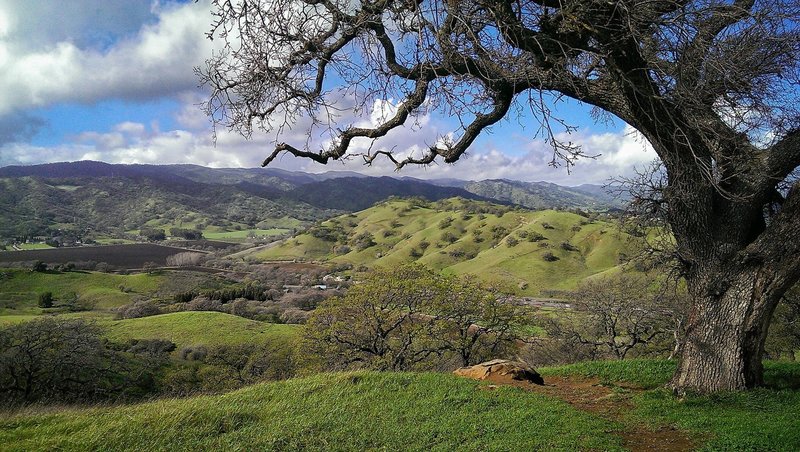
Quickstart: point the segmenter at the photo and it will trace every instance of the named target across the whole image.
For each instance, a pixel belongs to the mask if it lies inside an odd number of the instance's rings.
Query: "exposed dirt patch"
[[[691,436],[686,432],[669,427],[662,427],[654,430],[642,425],[625,422],[625,414],[634,407],[628,398],[639,390],[634,388],[626,388],[627,393],[618,393],[600,383],[599,379],[592,378],[550,376],[545,378],[545,385],[538,385],[514,380],[509,376],[492,376],[487,379],[492,385],[483,387],[488,390],[493,389],[493,385],[507,385],[521,388],[561,399],[578,409],[626,424],[626,430],[617,432],[623,439],[623,445],[634,452],[645,451],[686,451],[696,449],[699,440]]]

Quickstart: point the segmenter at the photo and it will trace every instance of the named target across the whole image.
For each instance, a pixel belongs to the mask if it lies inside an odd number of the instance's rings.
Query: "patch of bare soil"
[[[601,384],[599,380],[575,377],[550,376],[545,378],[545,384],[540,386],[527,382],[513,380],[510,376],[491,375],[487,380],[494,385],[508,385],[562,399],[577,409],[595,414],[601,417],[620,422],[626,425],[626,430],[617,432],[623,439],[623,445],[634,452],[647,451],[690,451],[697,447],[698,441],[686,432],[670,427],[663,427],[653,430],[647,426],[625,422],[625,413],[634,408],[629,399],[630,395],[640,390],[633,388],[627,388],[628,394],[615,393],[612,389]],[[483,388],[492,389],[491,385]]]

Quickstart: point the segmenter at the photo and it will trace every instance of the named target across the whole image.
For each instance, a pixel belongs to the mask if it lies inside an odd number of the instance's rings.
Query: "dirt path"
[[[683,431],[668,427],[652,430],[646,426],[625,422],[625,413],[634,408],[629,399],[631,395],[641,390],[629,387],[630,393],[616,393],[610,388],[600,384],[599,380],[575,377],[550,376],[545,378],[545,385],[541,386],[526,382],[512,380],[509,376],[491,376],[487,381],[497,385],[510,385],[564,400],[577,409],[595,414],[603,418],[610,419],[625,424],[627,430],[615,432],[623,438],[623,446],[635,452],[646,451],[685,451],[694,450],[697,446],[697,439]],[[492,385],[485,388],[492,389]]]

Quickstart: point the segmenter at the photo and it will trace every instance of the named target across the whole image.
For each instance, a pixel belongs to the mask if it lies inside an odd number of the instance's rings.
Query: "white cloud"
[[[606,182],[608,178],[631,173],[634,166],[642,166],[654,159],[656,154],[629,127],[618,133],[575,135],[571,137],[572,141],[583,145],[587,154],[603,154],[596,159],[582,159],[568,175],[564,168],[552,168],[547,165],[553,153],[543,142],[529,142],[525,153],[510,155],[496,148],[470,151],[455,164],[437,163],[426,167],[408,166],[399,173],[394,172],[394,165],[387,159],[376,159],[372,166],[365,166],[360,158],[320,165],[309,160],[283,155],[273,163],[273,167],[311,172],[342,170],[358,171],[370,175],[388,175],[411,176],[425,179],[452,178],[475,180],[500,178],[529,181],[543,180],[568,185]],[[209,129],[159,131],[138,123],[125,122],[117,125],[108,133],[87,132],[76,137],[73,143],[51,148],[46,148],[17,144],[0,147],[0,166],[86,159],[118,163],[189,163],[215,167],[257,167],[273,148],[275,139],[259,133],[249,140],[236,133],[225,130],[218,131],[217,143],[213,144]],[[434,120],[425,117],[426,126],[416,131],[397,129],[379,142],[384,149],[394,149],[398,155],[420,154],[427,143],[433,142],[440,132]],[[296,131],[285,134],[281,139],[291,143],[302,143],[306,134]],[[366,140],[354,141],[353,152],[365,152],[369,144]]]
[[[212,44],[204,35],[210,24],[209,10],[205,3],[189,3],[154,7],[155,23],[142,25],[136,33],[105,46],[80,47],[80,40],[68,39],[31,46],[24,41],[36,34],[39,30],[25,30],[18,32],[6,32],[6,36],[0,40],[0,64],[0,92],[5,93],[0,100],[0,116],[15,110],[51,105],[62,102],[93,102],[107,98],[148,99],[193,89],[198,85],[192,69],[211,54]],[[0,3],[0,17],[8,17],[11,6]],[[6,25],[6,29],[18,30],[11,25]]]

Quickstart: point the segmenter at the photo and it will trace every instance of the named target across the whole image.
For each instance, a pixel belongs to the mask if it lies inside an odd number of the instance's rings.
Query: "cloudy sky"
[[[189,163],[218,167],[256,167],[270,151],[274,136],[256,135],[249,139],[220,130],[214,144],[209,122],[197,106],[205,97],[192,70],[211,54],[214,43],[204,38],[211,20],[207,1],[189,2],[138,0],[0,0],[0,119],[0,166],[94,159],[112,163]],[[581,160],[569,175],[565,169],[548,167],[553,154],[536,135],[537,128],[527,115],[498,124],[474,144],[466,157],[456,164],[404,169],[402,175],[429,178],[449,177],[465,179],[504,178],[531,181],[545,180],[568,185],[601,183],[614,176],[631,172],[634,166],[643,166],[654,158],[652,150],[624,124],[618,121],[596,125],[589,117],[589,108],[576,104],[561,105],[561,114],[582,127],[565,139],[582,145],[587,155],[601,155],[596,159]],[[415,127],[393,132],[378,144],[402,153],[421,149],[452,129],[453,124],[446,118],[422,117]],[[367,168],[356,160],[324,166],[287,156],[276,160],[275,167],[312,172],[351,170],[374,174],[394,174],[387,161]],[[279,139],[302,146],[305,130],[302,123],[296,128]],[[352,119],[361,123],[374,122],[378,115]]]

